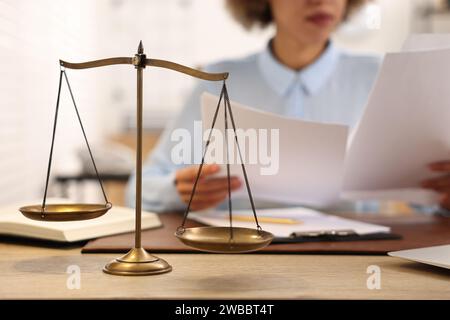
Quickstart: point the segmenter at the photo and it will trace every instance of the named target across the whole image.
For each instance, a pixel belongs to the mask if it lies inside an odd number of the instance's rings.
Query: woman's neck
[[[291,69],[295,70],[299,70],[307,66],[317,59],[321,54],[325,48],[327,44],[327,42],[314,45],[308,45],[302,44],[287,37],[280,35],[278,32],[273,39],[271,45],[274,56],[283,64]]]

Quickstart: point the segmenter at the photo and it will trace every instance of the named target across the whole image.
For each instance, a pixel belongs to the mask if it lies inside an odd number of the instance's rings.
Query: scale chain
[[[190,208],[196,189],[205,160],[205,158],[210,142],[213,129],[215,125],[222,100],[224,100],[225,116],[225,132],[227,159],[227,168],[228,190],[228,200],[229,214],[231,238],[232,238],[232,209],[231,196],[230,175],[230,171],[228,143],[227,131],[228,127],[227,115],[229,114],[232,126],[235,141],[239,155],[247,191],[256,225],[258,231],[263,230],[259,224],[256,212],[254,201],[250,187],[248,177],[243,159],[242,153],[240,148],[236,131],[236,126],[232,112],[226,84],[224,80],[218,103],[214,115],[211,127],[205,147],[200,165],[197,174],[189,201],[186,209],[184,213],[182,224],[177,229],[177,234],[184,233],[185,225]]]
[[[225,87],[225,81],[224,81],[220,95],[219,99],[214,115],[211,127],[206,144],[205,145],[205,149],[203,153],[201,163],[198,170],[196,178],[194,183],[192,192],[186,209],[184,213],[183,220],[181,226],[177,228],[177,233],[182,233],[184,230],[185,225],[192,201],[194,196],[198,181],[199,180],[203,165],[204,165],[206,155],[211,138],[213,129],[215,125],[220,107],[221,102],[224,95]]]
[[[229,151],[228,130],[228,122],[226,102],[224,100],[224,122],[225,132],[224,137],[225,135],[226,157],[227,180],[228,190],[228,201],[229,219],[230,239],[233,239],[232,215],[232,208],[231,191],[230,170],[229,155]],[[225,93],[226,91],[226,86],[225,88]]]
[[[70,94],[76,113],[83,134],[92,163],[100,186],[103,194],[104,199],[106,203],[107,204],[111,204],[110,203],[107,198],[106,193],[104,189],[102,181],[101,181],[99,173],[92,153],[83,124],[75,101],[69,81],[66,73],[63,69],[62,73],[63,72]]]
[[[81,128],[88,150],[91,159],[93,164],[94,169],[102,191],[106,204],[111,204],[108,200],[101,180],[98,171],[85,131],[71,88],[65,69],[61,68],[59,80],[58,93],[55,114],[53,126],[52,139],[51,145],[48,165],[46,179],[44,195],[42,206],[42,217],[44,217],[48,188],[51,169],[56,131],[59,109],[60,100],[62,83],[62,79],[63,75],[67,84],[71,97]]]
[[[50,174],[52,161],[54,145],[56,130],[58,116],[59,110],[60,97],[62,82],[63,70],[61,70],[60,73],[58,89],[56,108],[55,113],[53,126],[52,139],[49,158],[48,166],[47,171],[45,188],[43,200],[42,205],[42,218],[44,218],[45,208],[46,204],[46,200],[48,188]]]
[[[256,225],[258,230],[262,230],[262,229],[259,224],[255,208],[255,206],[247,174],[241,150],[238,142],[238,138],[236,132],[236,127],[232,111],[228,94],[227,89],[225,86],[224,91],[224,95],[225,107],[228,108],[233,129],[236,144],[241,163],[241,167],[243,172],[245,183],[253,213]]]

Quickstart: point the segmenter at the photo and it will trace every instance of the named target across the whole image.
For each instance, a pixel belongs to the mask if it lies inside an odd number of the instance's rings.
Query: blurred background
[[[231,18],[226,9],[224,0],[63,0],[0,0],[0,205],[19,201],[42,199],[56,101],[59,73],[58,59],[75,62],[118,56],[133,56],[141,39],[148,57],[170,60],[193,67],[200,67],[216,60],[243,56],[263,48],[273,33],[271,28],[246,31]],[[123,204],[123,189],[130,172],[134,167],[135,97],[135,71],[129,66],[116,66],[81,71],[71,70],[67,72],[98,167],[105,181],[109,198],[115,204]],[[425,0],[377,0],[368,5],[338,30],[335,36],[336,44],[349,50],[378,53],[397,51],[409,33],[450,33],[450,18],[449,1]],[[63,87],[55,147],[50,196],[67,196],[79,201],[101,201],[101,192],[93,177],[82,135],[67,89]],[[146,68],[144,84],[145,153],[149,152],[168,120],[175,116],[193,85],[193,79],[170,71]]]

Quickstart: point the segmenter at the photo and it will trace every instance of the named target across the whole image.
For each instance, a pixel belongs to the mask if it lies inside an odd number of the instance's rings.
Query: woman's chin
[[[290,34],[294,34],[300,44],[301,43],[315,46],[316,45],[321,45],[327,42],[330,36],[334,29],[333,28],[329,28],[313,26],[310,24],[302,24],[301,28],[297,27],[295,33]]]
[[[318,46],[322,45],[328,41],[330,37],[330,33],[328,32],[320,32],[316,33],[309,33],[306,38],[304,34],[299,40],[299,43],[305,43],[312,46]]]

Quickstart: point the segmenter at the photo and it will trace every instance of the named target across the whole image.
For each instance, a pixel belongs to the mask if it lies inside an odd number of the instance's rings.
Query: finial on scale
[[[143,45],[142,40],[141,40],[138,47],[138,54],[142,54],[144,53],[144,49]]]

